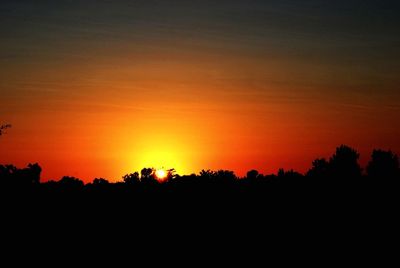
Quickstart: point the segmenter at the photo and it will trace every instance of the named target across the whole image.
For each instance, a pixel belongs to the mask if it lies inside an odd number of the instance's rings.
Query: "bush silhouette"
[[[246,176],[247,180],[253,181],[257,180],[258,176],[259,176],[259,172],[256,170],[251,170],[247,172]]]
[[[83,189],[84,183],[83,181],[77,178],[68,176],[64,176],[57,184],[62,188],[68,190],[78,190]]]
[[[104,186],[109,185],[109,181],[103,178],[95,178],[92,183],[95,186]]]

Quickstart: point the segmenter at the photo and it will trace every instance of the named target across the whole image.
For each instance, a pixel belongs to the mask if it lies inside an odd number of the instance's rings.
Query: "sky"
[[[13,127],[0,137],[0,163],[22,166],[37,162],[43,167],[42,180],[58,179],[64,175],[74,176],[89,181],[99,176],[117,182],[125,174],[140,170],[144,167],[175,168],[179,174],[197,173],[202,169],[230,169],[242,176],[252,168],[264,173],[274,173],[280,167],[305,172],[316,157],[329,157],[341,143],[356,148],[361,154],[361,163],[365,165],[374,147],[400,153],[400,15],[399,1],[372,0],[302,1],[288,0],[172,1],[166,0],[114,1],[98,0],[77,1],[2,0],[0,6],[0,123],[11,123]]]

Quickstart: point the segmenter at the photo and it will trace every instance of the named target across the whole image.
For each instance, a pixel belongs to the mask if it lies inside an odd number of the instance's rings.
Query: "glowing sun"
[[[156,177],[159,181],[163,181],[167,178],[168,174],[166,170],[163,169],[159,169],[155,171],[155,175]]]

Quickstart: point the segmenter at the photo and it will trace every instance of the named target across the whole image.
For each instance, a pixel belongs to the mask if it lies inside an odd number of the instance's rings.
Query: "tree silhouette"
[[[361,168],[358,162],[359,157],[359,153],[354,149],[350,147],[345,145],[341,145],[341,146],[337,148],[335,154],[330,158],[329,165],[329,172],[333,177],[338,178],[359,178],[361,175]]]
[[[313,160],[311,169],[307,172],[307,176],[314,178],[322,178],[328,176],[329,172],[329,164],[326,160],[325,158],[320,158],[320,159]]]
[[[12,165],[0,165],[0,178],[2,184],[6,184],[12,186],[16,186],[27,187],[34,185],[38,185],[40,182],[40,175],[42,170],[40,166],[36,163],[34,164],[30,164],[25,168],[19,169]]]
[[[132,185],[140,183],[139,173],[138,172],[134,172],[134,173],[124,175],[123,178],[124,183],[127,184]]]
[[[36,164],[28,164],[27,173],[29,174],[27,177],[27,183],[34,184],[39,184],[40,182],[40,175],[42,170],[38,163],[34,163]]]
[[[303,175],[297,172],[292,169],[286,171],[282,168],[278,170],[277,179],[277,183],[282,185],[298,185],[303,177]]]
[[[253,181],[257,180],[258,176],[259,176],[259,172],[256,170],[251,170],[247,172],[246,176],[247,180]]]
[[[367,164],[367,173],[369,177],[376,178],[391,179],[399,176],[399,160],[397,155],[390,151],[377,150],[373,150],[371,157],[371,161]]]
[[[140,181],[145,184],[148,183],[152,184],[157,182],[157,180],[155,178],[155,169],[153,168],[143,168],[141,171]]]
[[[278,178],[283,178],[285,175],[285,170],[282,168],[280,168],[277,173]]]
[[[16,175],[18,169],[15,166],[11,165],[0,165],[0,183],[4,185],[6,185],[12,183],[12,181],[13,177]]]
[[[237,178],[234,172],[229,170],[218,170],[215,174],[215,176],[216,180],[220,183],[233,183]]]
[[[168,169],[167,172],[167,177],[166,181],[169,182],[170,182],[174,179],[175,179],[177,175],[176,176],[176,171],[173,167],[172,169]]]
[[[199,176],[200,174],[200,178],[204,181],[211,181],[215,176],[215,172],[210,170],[203,170],[205,169],[201,170]]]

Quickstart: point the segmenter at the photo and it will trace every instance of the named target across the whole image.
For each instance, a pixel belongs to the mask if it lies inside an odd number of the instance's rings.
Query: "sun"
[[[162,181],[166,180],[166,179],[168,175],[167,171],[163,169],[158,169],[155,171],[155,175],[157,179],[157,180]]]

